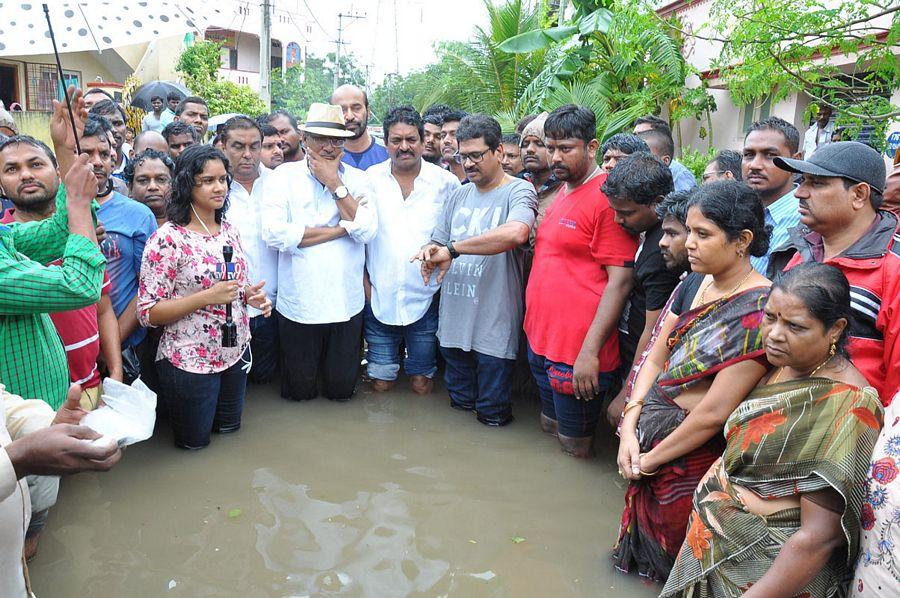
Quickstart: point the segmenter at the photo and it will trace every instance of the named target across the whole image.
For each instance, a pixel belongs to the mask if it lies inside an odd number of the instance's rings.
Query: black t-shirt
[[[685,279],[678,293],[675,297],[670,308],[671,312],[676,315],[680,315],[685,312],[690,311],[693,302],[703,282],[705,275],[698,273],[691,273]]]
[[[637,345],[645,327],[647,311],[654,311],[663,309],[679,281],[680,272],[673,272],[667,269],[658,245],[663,233],[660,223],[655,226],[646,232],[640,251],[635,261],[634,272],[635,284],[626,306],[621,329],[626,333],[620,335],[620,353],[622,361],[629,365],[633,362]]]

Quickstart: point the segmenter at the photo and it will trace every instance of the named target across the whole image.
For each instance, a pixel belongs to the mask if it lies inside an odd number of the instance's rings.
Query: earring
[[[741,259],[743,259],[745,254],[744,255],[744,250],[740,249],[742,250],[738,250],[738,257]]]
[[[829,351],[829,359],[834,357],[836,353],[836,341],[833,340]]]

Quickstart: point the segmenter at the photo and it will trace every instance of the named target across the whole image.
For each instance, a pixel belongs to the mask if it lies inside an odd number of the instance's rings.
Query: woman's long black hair
[[[172,184],[172,194],[166,210],[167,219],[176,224],[184,226],[190,223],[193,199],[192,194],[195,187],[195,177],[200,175],[208,162],[214,160],[222,162],[226,171],[229,172],[230,164],[224,153],[210,145],[194,145],[189,147],[180,154],[175,164],[175,174]],[[229,203],[227,194],[223,207],[215,211],[215,223],[221,223],[223,215],[227,211]],[[228,183],[229,190],[233,178],[228,174]]]

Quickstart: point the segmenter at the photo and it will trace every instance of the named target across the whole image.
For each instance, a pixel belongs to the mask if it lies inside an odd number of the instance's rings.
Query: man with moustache
[[[366,92],[355,85],[342,85],[333,92],[330,102],[333,105],[338,105],[342,108],[347,130],[353,133],[352,137],[347,138],[344,143],[344,150],[341,160],[345,163],[362,170],[366,170],[375,165],[389,160],[387,150],[368,133],[368,121],[371,116]]]
[[[301,145],[301,139],[296,118],[291,114],[284,110],[276,110],[265,117],[265,121],[276,129],[281,138],[283,155],[283,163],[297,162],[303,160],[305,156],[305,152]]]
[[[634,262],[634,285],[620,323],[619,349],[622,362],[621,377],[626,379],[633,366],[637,365],[651,335],[652,330],[678,282],[681,272],[674,272],[667,267],[660,245],[664,235],[661,219],[657,210],[660,204],[674,189],[671,172],[667,165],[649,152],[637,152],[620,158],[603,185],[603,190],[615,214],[615,221],[626,231],[641,238]],[[614,402],[624,402],[626,388],[624,384]]]
[[[800,225],[791,230],[789,245],[773,255],[770,271],[775,275],[800,263],[815,261],[835,266],[845,274],[850,284],[853,318],[850,324],[848,352],[853,363],[878,392],[883,403],[888,404],[900,389],[900,256],[897,232],[897,216],[881,209],[886,173],[884,161],[877,151],[864,144],[850,141],[832,143],[821,147],[807,160],[775,157],[774,164],[789,174],[802,174],[802,182],[793,193],[799,203]]]
[[[661,256],[666,268],[681,280],[691,271],[685,246],[688,233],[686,225],[687,210],[695,189],[684,191],[675,191],[668,194],[663,201],[656,206],[656,212],[661,221],[662,235],[658,243]],[[657,340],[670,305],[675,295],[673,291],[652,328],[649,338],[642,351],[637,357],[623,385],[623,389],[611,403],[607,409],[607,418],[611,427],[615,429],[623,413],[624,407],[630,397],[636,376]]]
[[[110,124],[115,144],[116,160],[113,167],[112,176],[124,181],[122,174],[128,162],[128,157],[123,149],[127,127],[127,116],[124,110],[119,104],[109,100],[104,100],[94,105],[88,113],[105,117]]]
[[[555,196],[561,182],[556,178],[551,169],[549,155],[547,151],[544,130],[544,125],[549,113],[543,112],[532,120],[523,128],[520,144],[523,165],[526,173],[524,178],[533,184],[536,190],[538,202],[538,209],[534,230],[536,231]]]
[[[190,125],[196,130],[199,140],[203,140],[208,130],[209,112],[208,104],[203,98],[196,96],[188,96],[181,101],[175,111],[175,121],[180,121]]]
[[[433,389],[433,378],[437,370],[437,352],[438,304],[433,299],[440,286],[433,283],[424,285],[417,265],[410,262],[409,257],[429,241],[445,202],[460,186],[458,180],[447,171],[422,159],[424,131],[424,123],[413,107],[404,106],[390,110],[382,123],[390,160],[368,169],[377,199],[378,234],[366,245],[366,266],[371,286],[371,296],[364,313],[364,335],[367,345],[368,374],[374,391],[388,391],[395,385],[401,365],[400,346],[405,345],[404,371],[409,376],[411,389],[418,394],[429,394]]]
[[[564,452],[579,458],[590,458],[593,436],[603,409],[602,395],[611,385],[620,362],[617,326],[633,284],[633,266],[638,243],[636,238],[616,224],[615,215],[601,188],[607,176],[597,165],[596,119],[591,109],[570,104],[559,107],[548,116],[544,126],[551,166],[556,177],[564,182],[537,233],[534,262],[526,293],[525,330],[529,346],[529,362],[540,392],[542,407],[541,424],[544,431],[556,435]],[[565,297],[565,309],[560,308],[559,297]]]
[[[263,133],[259,124],[247,116],[234,116],[219,129],[225,154],[228,159],[232,181],[229,193],[229,204],[226,218],[238,229],[249,272],[248,278],[253,285],[265,281],[264,289],[272,304],[276,304],[278,285],[278,252],[267,245],[262,235],[262,204],[264,195],[284,193],[281,189],[267,184],[274,173],[260,163]],[[265,383],[271,381],[278,367],[278,325],[274,318],[265,317],[260,310],[248,305],[248,314],[250,318],[252,366],[248,374],[250,380],[257,383]]]
[[[146,329],[139,326],[136,313],[137,291],[143,250],[146,242],[157,228],[156,219],[148,207],[113,190],[110,180],[111,169],[110,148],[107,134],[110,127],[105,118],[90,114],[80,140],[82,152],[87,154],[97,182],[96,200],[100,206],[96,214],[106,230],[106,237],[99,247],[107,260],[107,272],[111,281],[110,296],[117,319],[123,351],[134,352],[133,359],[140,359],[141,344],[146,335]]]
[[[442,121],[441,130],[441,157],[447,168],[451,173],[455,175],[460,182],[464,184],[468,182],[464,166],[456,161],[456,156],[459,150],[459,145],[456,137],[456,133],[459,127],[461,121],[467,114],[462,111],[452,111],[445,114]]]
[[[330,400],[347,401],[354,395],[357,380],[365,298],[364,286],[365,244],[374,239],[377,229],[376,199],[366,173],[341,162],[343,141],[355,134],[345,128],[341,106],[313,103],[302,131],[307,154],[305,161],[283,164],[273,171],[271,188],[279,192],[263,194],[262,235],[270,247],[279,251],[278,276],[279,293],[276,309],[282,358],[282,397],[300,401],[314,399],[319,393],[318,381],[321,375],[323,395]]]
[[[5,387],[25,398],[44,400],[55,410],[64,404],[70,385],[70,369],[65,347],[49,314],[92,307],[100,300],[105,261],[97,246],[91,204],[97,181],[85,155],[71,161],[65,179],[67,192],[57,195],[59,183],[56,158],[45,144],[29,136],[13,136],[0,144],[0,191],[15,200],[25,216],[39,212],[41,217],[29,222],[0,225],[0,341],[3,347],[3,357],[0,361],[0,379]],[[28,480],[32,517],[25,535],[24,557],[33,558],[50,507],[56,502],[58,478],[31,475]],[[57,130],[67,127],[62,120],[67,117],[65,104],[56,102],[50,124]],[[72,100],[78,114],[82,109],[80,92]],[[24,516],[28,498],[23,495],[19,510]],[[111,366],[119,375],[121,361],[112,360]],[[57,210],[51,215],[49,206],[55,201]],[[47,262],[59,259],[59,265],[45,266]]]
[[[794,194],[794,179],[793,174],[778,167],[775,163],[774,158],[799,158],[800,134],[793,125],[777,117],[771,117],[752,124],[746,133],[742,153],[742,175],[744,182],[757,192],[764,206],[765,223],[772,227],[768,253],[762,257],[750,256],[751,265],[761,274],[767,275],[770,255],[784,246],[790,239],[789,231],[799,223],[798,201]]]
[[[501,164],[505,172],[511,176],[517,177],[521,177],[524,171],[520,146],[521,138],[519,134],[511,134],[503,136],[502,141],[503,147],[503,156],[501,160]]]
[[[166,142],[168,148],[168,152],[173,161],[176,161],[182,152],[189,147],[199,143],[200,138],[196,130],[193,126],[181,121],[175,121],[167,125],[162,131],[162,135]]]
[[[523,311],[523,273],[525,248],[534,219],[537,205],[534,187],[527,182],[507,175],[501,167],[501,130],[498,122],[487,115],[473,114],[462,119],[454,129],[454,141],[458,138],[459,152],[455,157],[471,183],[458,188],[447,201],[428,244],[413,257],[422,263],[422,277],[426,285],[432,282],[441,284],[440,310],[437,337],[446,362],[445,381],[452,408],[474,412],[479,422],[488,426],[503,426],[512,421],[511,387]]]
[[[424,130],[423,159],[430,163],[440,165],[442,160],[441,145],[441,131],[444,115],[452,110],[449,106],[442,104],[435,104],[430,106],[423,112],[422,116],[424,123]]]
[[[275,168],[284,162],[284,153],[282,147],[281,137],[276,129],[271,125],[263,122],[261,129],[263,136],[260,158],[263,165],[270,170]]]
[[[136,201],[145,205],[152,211],[159,227],[167,221],[166,210],[171,194],[171,188],[175,170],[174,163],[167,153],[161,152],[154,149],[148,149],[136,155],[125,170],[125,178],[129,191],[129,196]]]

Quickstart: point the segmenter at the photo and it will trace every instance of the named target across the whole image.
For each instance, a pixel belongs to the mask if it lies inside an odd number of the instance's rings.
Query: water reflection
[[[432,589],[450,571],[447,560],[425,557],[418,551],[416,523],[406,502],[407,493],[397,484],[386,483],[379,492],[358,492],[356,498],[338,504],[310,497],[308,484],[288,484],[270,469],[257,469],[252,484],[264,509],[273,519],[272,525],[256,524],[257,537],[256,548],[263,558],[268,569],[285,574],[286,581],[279,589],[294,595],[342,595],[368,597],[403,596]]]

